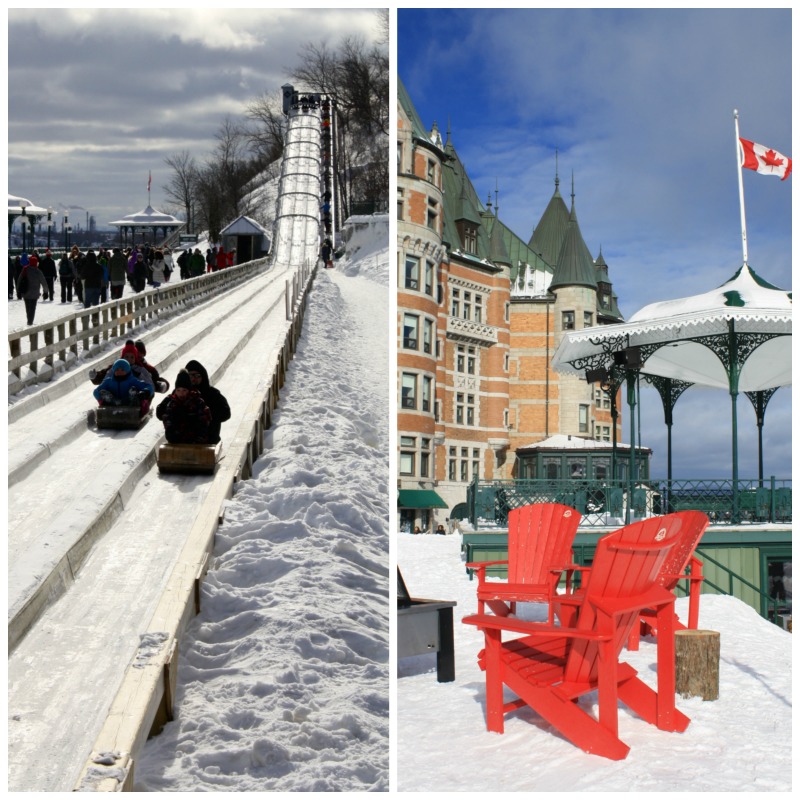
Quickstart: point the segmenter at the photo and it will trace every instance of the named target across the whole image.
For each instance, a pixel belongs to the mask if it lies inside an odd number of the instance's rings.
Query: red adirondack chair
[[[483,613],[487,604],[496,615],[505,616],[516,612],[516,602],[548,602],[555,591],[562,571],[567,571],[567,587],[571,578],[572,545],[582,515],[573,508],[557,503],[529,504],[510,511],[508,517],[508,560],[468,563],[467,567],[475,570],[478,577],[477,596],[479,613]],[[508,565],[507,583],[486,580],[486,571],[489,566]],[[553,612],[549,609],[549,622],[553,622]]]
[[[503,733],[505,713],[527,705],[555,727],[563,736],[585,751],[616,760],[625,758],[630,748],[619,738],[617,712],[619,699],[648,722],[665,731],[684,731],[691,721],[675,708],[674,622],[674,595],[657,583],[662,567],[680,536],[684,521],[678,514],[641,520],[600,538],[573,627],[567,628],[478,613],[462,620],[484,631],[485,646],[478,659],[486,674],[486,729]],[[657,642],[657,692],[645,685],[631,666],[619,661],[619,655],[644,607],[656,610],[659,635]],[[597,689],[599,712],[597,720],[574,700]],[[503,685],[511,690],[520,698],[504,704]],[[503,631],[520,633],[524,636],[503,642]]]
[[[674,625],[677,630],[688,628],[697,630],[699,618],[700,589],[703,578],[702,571],[702,562],[693,554],[710,522],[707,515],[700,511],[689,510],[676,513],[683,518],[683,523],[680,540],[670,553],[663,566],[659,578],[659,585],[673,593],[680,580],[689,579],[689,604],[688,625],[684,626],[676,616]],[[641,615],[641,626],[634,626],[627,649],[638,650],[639,636],[650,633],[657,634],[657,622],[655,613],[650,609],[645,609]],[[690,575],[685,575],[686,567],[690,565]]]

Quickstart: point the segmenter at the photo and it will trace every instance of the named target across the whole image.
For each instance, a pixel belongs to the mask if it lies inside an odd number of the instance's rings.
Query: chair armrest
[[[486,574],[486,568],[490,566],[504,565],[508,565],[508,560],[500,560],[496,561],[470,562],[465,564],[465,568],[474,570],[478,574],[479,583],[485,582]]]
[[[500,617],[484,614],[474,614],[463,618],[461,623],[473,625],[481,629],[488,629],[524,633],[529,635],[540,636],[584,639],[594,641],[604,641],[612,639],[612,635],[589,630],[581,630],[523,620],[511,617]]]

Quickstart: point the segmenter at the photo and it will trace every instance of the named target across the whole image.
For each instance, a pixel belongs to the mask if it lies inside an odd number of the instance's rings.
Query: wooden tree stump
[[[676,693],[685,698],[699,695],[704,700],[716,700],[719,696],[719,678],[720,636],[719,632],[707,630],[681,630],[675,632],[675,647],[676,669],[675,681]]]

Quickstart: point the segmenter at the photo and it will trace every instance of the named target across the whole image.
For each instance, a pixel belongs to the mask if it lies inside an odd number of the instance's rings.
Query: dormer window
[[[477,253],[477,230],[474,226],[468,225],[464,225],[464,246],[465,252],[473,255]]]

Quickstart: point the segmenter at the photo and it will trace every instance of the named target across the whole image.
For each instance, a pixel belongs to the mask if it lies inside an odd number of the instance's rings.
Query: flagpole
[[[746,267],[748,261],[747,241],[745,213],[743,185],[741,149],[738,122],[738,110],[734,109],[735,130],[737,159],[737,166],[739,189],[740,208],[742,235],[743,257],[743,263]]]

